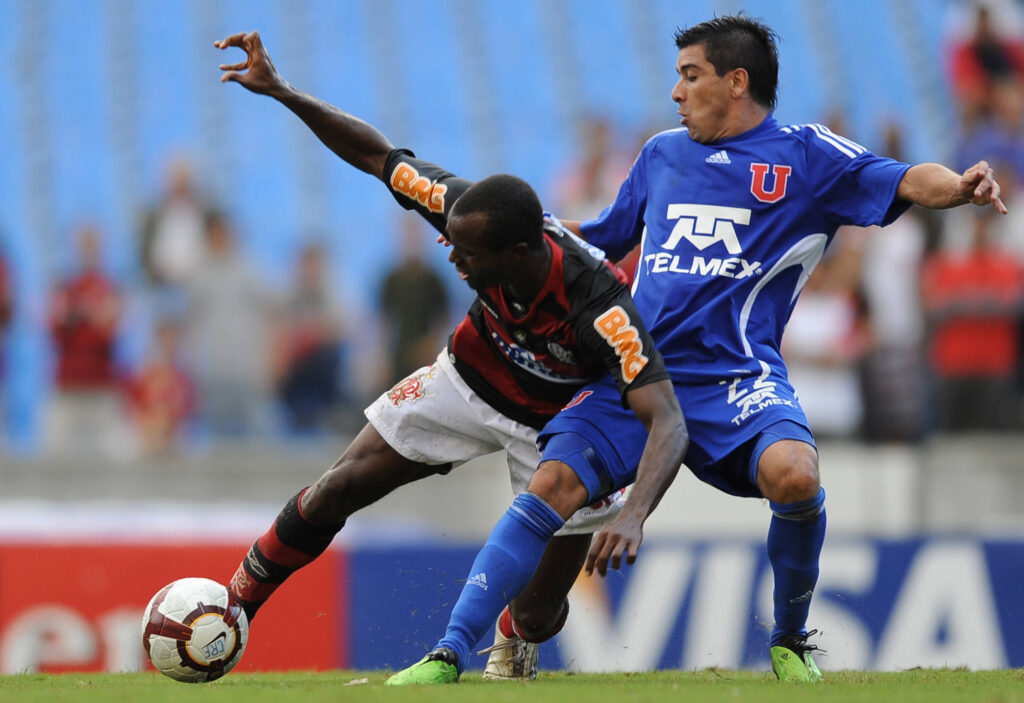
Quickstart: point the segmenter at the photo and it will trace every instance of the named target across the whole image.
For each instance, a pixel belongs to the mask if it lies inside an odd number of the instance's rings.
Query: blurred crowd
[[[959,123],[950,166],[959,171],[984,158],[994,167],[1011,215],[999,217],[991,209],[965,208],[938,214],[915,208],[887,228],[845,228],[809,281],[795,309],[782,346],[796,387],[817,435],[869,440],[915,442],[935,433],[1020,430],[1024,425],[1024,197],[1024,31],[1024,18],[1018,3],[989,1],[962,4],[962,20],[951,32],[945,60]],[[889,156],[904,159],[901,129],[890,124],[869,148]],[[845,132],[840,120],[833,131]]]
[[[426,261],[425,249],[433,239],[411,214],[396,225],[396,265],[382,278],[374,321],[381,348],[365,379],[352,361],[352,322],[333,279],[327,239],[312,237],[297,243],[286,290],[276,290],[245,256],[236,227],[226,213],[200,191],[189,162],[176,158],[169,165],[164,193],[139,219],[136,270],[131,282],[119,280],[104,267],[103,233],[91,223],[81,223],[73,234],[73,256],[65,273],[56,276],[46,304],[46,321],[53,354],[52,390],[43,414],[40,450],[51,453],[129,458],[145,454],[162,455],[207,442],[261,437],[298,438],[357,430],[364,402],[419,366],[431,362],[446,338],[450,312],[442,274]],[[9,273],[0,255],[0,344],[11,319],[13,304]],[[126,336],[145,329],[144,351],[135,358],[124,352]]]
[[[168,169],[162,194],[138,220],[136,281],[120,281],[103,268],[103,231],[85,222],[75,231],[73,264],[54,282],[46,308],[53,353],[52,392],[47,403],[41,445],[45,451],[166,454],[205,441],[271,435],[295,437],[353,431],[362,424],[361,409],[368,400],[421,365],[431,362],[445,341],[454,315],[444,276],[425,254],[434,238],[412,214],[388,223],[397,253],[394,266],[380,278],[371,321],[353,319],[335,278],[330,237],[309,236],[296,243],[287,286],[277,291],[245,256],[244,238],[223,208],[202,193],[188,161],[175,160]],[[960,171],[983,157],[995,167],[1010,215],[997,217],[992,209],[966,208],[940,213],[913,209],[888,228],[844,228],[808,282],[796,307],[782,346],[793,380],[817,436],[877,442],[918,442],[935,433],[1024,429],[1024,116],[1024,16],[1015,0],[964,3],[964,20],[952,32],[945,59],[959,122],[950,166]],[[545,187],[548,207],[566,219],[591,218],[612,200],[642,142],[653,130],[624,136],[608,121],[592,117],[580,122],[577,157]],[[822,121],[878,153],[905,159],[901,126],[881,126],[877,135],[850,134],[837,114]],[[0,247],[0,348],[13,311],[11,274]],[[128,361],[118,347],[126,329],[145,330],[145,350]],[[353,339],[374,325],[370,366],[357,361]],[[0,354],[0,378],[8,371]]]

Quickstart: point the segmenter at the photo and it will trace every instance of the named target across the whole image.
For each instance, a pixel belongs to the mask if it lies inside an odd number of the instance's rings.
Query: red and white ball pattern
[[[212,681],[224,675],[238,663],[246,647],[248,632],[248,622],[242,607],[226,587],[212,580],[203,578],[183,578],[169,584],[155,594],[146,608],[142,623],[142,642],[151,662],[158,671],[177,681],[192,683]]]

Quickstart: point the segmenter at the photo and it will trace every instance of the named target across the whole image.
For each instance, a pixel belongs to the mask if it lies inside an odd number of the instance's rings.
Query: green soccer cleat
[[[430,652],[422,659],[413,665],[394,674],[385,681],[384,685],[393,686],[448,684],[457,683],[459,678],[457,663],[458,659],[456,654],[449,648],[440,648]]]
[[[777,646],[771,646],[770,653],[773,671],[781,682],[791,682],[816,683],[823,681],[823,675],[816,663],[812,652],[820,649],[815,645],[807,643],[807,638],[817,633],[815,629],[803,635],[787,635],[782,638]]]

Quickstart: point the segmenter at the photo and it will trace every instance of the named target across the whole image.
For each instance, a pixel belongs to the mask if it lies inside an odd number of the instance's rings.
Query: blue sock
[[[530,493],[523,493],[517,497],[507,512],[498,522],[472,565],[467,581],[454,608],[444,637],[436,647],[448,647],[458,654],[458,668],[460,672],[464,669],[470,649],[479,642],[504,608],[525,586],[533,575],[552,536],[564,524],[564,520],[542,499]]]
[[[784,634],[806,634],[806,623],[811,600],[819,572],[819,558],[826,532],[825,494],[822,488],[813,499],[787,504],[770,503],[773,514],[767,540],[767,551],[774,575],[774,612],[775,624],[771,636],[771,646],[776,645]]]

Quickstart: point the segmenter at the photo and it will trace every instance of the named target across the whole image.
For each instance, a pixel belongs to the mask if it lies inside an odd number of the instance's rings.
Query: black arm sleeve
[[[627,287],[616,282],[615,287],[608,287],[600,294],[594,295],[592,304],[588,305],[577,320],[577,331],[581,344],[590,348],[603,359],[607,369],[615,379],[621,395],[624,408],[628,406],[625,397],[627,391],[656,381],[670,379],[664,362],[634,305]]]
[[[448,214],[453,204],[474,182],[456,176],[438,165],[415,157],[414,153],[407,149],[399,148],[393,150],[387,157],[382,178],[399,205],[408,210],[414,210],[422,216],[440,233],[444,235]]]

